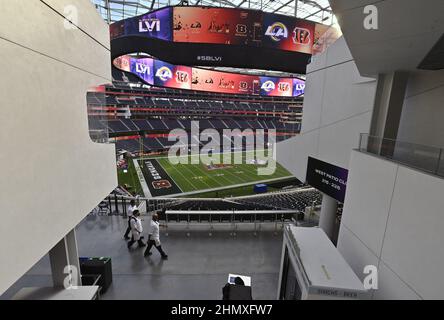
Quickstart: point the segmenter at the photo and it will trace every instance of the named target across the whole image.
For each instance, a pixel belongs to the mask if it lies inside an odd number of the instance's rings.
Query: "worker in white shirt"
[[[141,236],[143,231],[142,222],[140,218],[140,213],[138,209],[134,210],[131,218],[130,219],[130,223],[132,236],[131,241],[128,242],[128,248],[131,248],[133,244],[137,241],[138,243],[139,248],[147,246],[142,241],[143,237]]]
[[[144,256],[149,256],[153,253],[151,253],[151,248],[154,246],[158,251],[161,255],[162,259],[167,259],[168,255],[163,251],[160,240],[160,231],[159,216],[155,213],[154,213],[151,221],[147,246],[147,248],[144,254]]]
[[[128,226],[124,236],[125,241],[130,239],[129,235],[131,231],[131,227],[130,224],[132,215],[133,217],[133,212],[139,208],[136,205],[135,199],[130,201],[130,205],[127,209],[128,221]]]

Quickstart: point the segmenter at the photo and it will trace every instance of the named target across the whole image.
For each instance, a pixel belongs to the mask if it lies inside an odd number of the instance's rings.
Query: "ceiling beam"
[[[311,17],[316,15],[317,14],[321,12],[326,12],[330,13],[332,12],[325,9],[327,8],[323,9],[325,8],[321,8],[321,9],[308,15],[302,19],[307,19]]]
[[[291,0],[286,3],[282,5],[273,11],[273,13],[277,12],[287,6],[295,0]]]
[[[108,24],[111,24],[111,11],[109,3],[109,0],[106,0],[105,3],[105,8],[107,16],[107,20]]]
[[[236,5],[230,1],[226,0],[220,0],[220,2],[222,2],[232,7],[236,7]]]
[[[153,11],[156,4],[160,4],[161,4],[160,0],[156,2],[156,0],[147,1],[135,0],[104,0],[102,5],[96,3],[96,7],[103,8],[102,14],[104,18],[108,23],[112,23],[114,19],[119,19],[118,16],[133,15],[137,15],[142,10]],[[259,2],[263,5],[262,10],[268,10],[276,14],[284,8],[294,9],[294,14],[301,16],[301,13],[305,11],[309,13],[304,19],[307,19],[317,15],[321,12],[325,12],[331,15],[333,14],[329,5],[324,8],[314,0],[288,0],[280,1],[270,0],[266,1],[262,0]],[[239,8],[245,5],[245,4],[251,0],[240,0],[237,4],[230,0],[195,0],[194,5],[218,5]],[[303,8],[303,4],[312,8],[316,8],[315,12],[310,12],[314,9]],[[113,8],[113,4],[121,6],[120,8]],[[292,14],[287,9],[286,14]],[[256,4],[260,4],[257,0]],[[300,2],[298,6],[298,1]]]
[[[107,0],[110,2],[108,3],[113,3],[123,5],[132,7],[136,7],[138,6],[142,7],[146,9],[149,9],[149,7],[140,2],[134,1],[129,1],[123,0],[125,1],[113,0]]]
[[[315,1],[307,0],[298,0],[301,1],[303,3],[311,6],[320,9],[317,13],[319,13],[321,11],[325,11],[330,13],[332,12],[329,6],[328,6],[324,8],[316,2]]]
[[[237,7],[241,7],[246,1],[247,3],[247,0],[244,0],[238,4]]]

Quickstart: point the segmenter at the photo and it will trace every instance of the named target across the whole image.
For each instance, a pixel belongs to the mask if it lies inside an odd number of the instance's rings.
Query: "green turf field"
[[[191,156],[187,156],[189,164],[180,164],[172,165],[167,157],[152,157],[156,159],[170,177],[177,185],[181,189],[183,193],[194,192],[202,190],[217,189],[246,184],[254,184],[258,182],[291,177],[291,174],[285,169],[281,165],[277,164],[275,174],[262,176],[257,174],[258,165],[254,164],[247,164],[246,157],[248,156],[243,152],[243,164],[235,165],[231,165],[224,167],[210,170],[203,164],[191,164]]]
[[[246,187],[236,187],[217,191],[213,191],[203,192],[198,194],[184,195],[183,198],[196,198],[194,197],[203,198],[225,198],[255,195],[254,188],[254,184]],[[282,187],[278,187],[274,186],[274,183],[268,183],[268,192],[273,192],[281,190]],[[294,178],[288,179],[281,180],[277,183],[284,183],[289,186],[294,184]]]
[[[143,195],[143,191],[138,177],[134,167],[133,161],[132,160],[128,162],[128,169],[126,173],[122,170],[118,168],[118,182],[120,186],[125,187],[132,193],[136,195]]]

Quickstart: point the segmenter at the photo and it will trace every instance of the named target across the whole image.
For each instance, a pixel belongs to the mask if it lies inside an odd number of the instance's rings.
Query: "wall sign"
[[[310,185],[340,202],[344,202],[346,190],[348,175],[348,170],[314,158],[309,157],[308,162],[306,182]]]

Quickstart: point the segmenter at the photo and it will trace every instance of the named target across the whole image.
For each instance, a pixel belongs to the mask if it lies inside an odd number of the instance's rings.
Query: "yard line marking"
[[[173,180],[173,181],[176,185],[181,191],[182,192],[183,192],[182,188],[180,186],[174,179],[170,174],[164,167],[161,162],[162,161],[157,161],[158,163],[163,169],[171,180]]]
[[[187,165],[183,165],[183,167],[185,167],[187,171],[193,173],[191,174],[196,175],[194,172],[189,169]],[[205,180],[201,181],[210,188],[212,188],[212,186],[208,184]],[[218,183],[220,186],[219,182]]]
[[[186,182],[188,183],[194,188],[192,189],[199,190],[190,180],[191,179],[189,179],[183,175],[181,171],[177,168],[172,166],[172,169],[184,178],[184,181],[188,181]]]
[[[236,185],[229,186],[221,188],[217,188],[201,190],[191,192],[176,194],[165,196],[161,198],[169,198],[182,197],[190,195],[196,195],[211,192],[227,190],[231,189],[235,189],[241,187],[253,186],[255,184],[268,183],[295,178],[292,176],[286,176],[288,177],[283,177],[266,180],[254,182],[252,182]]]

